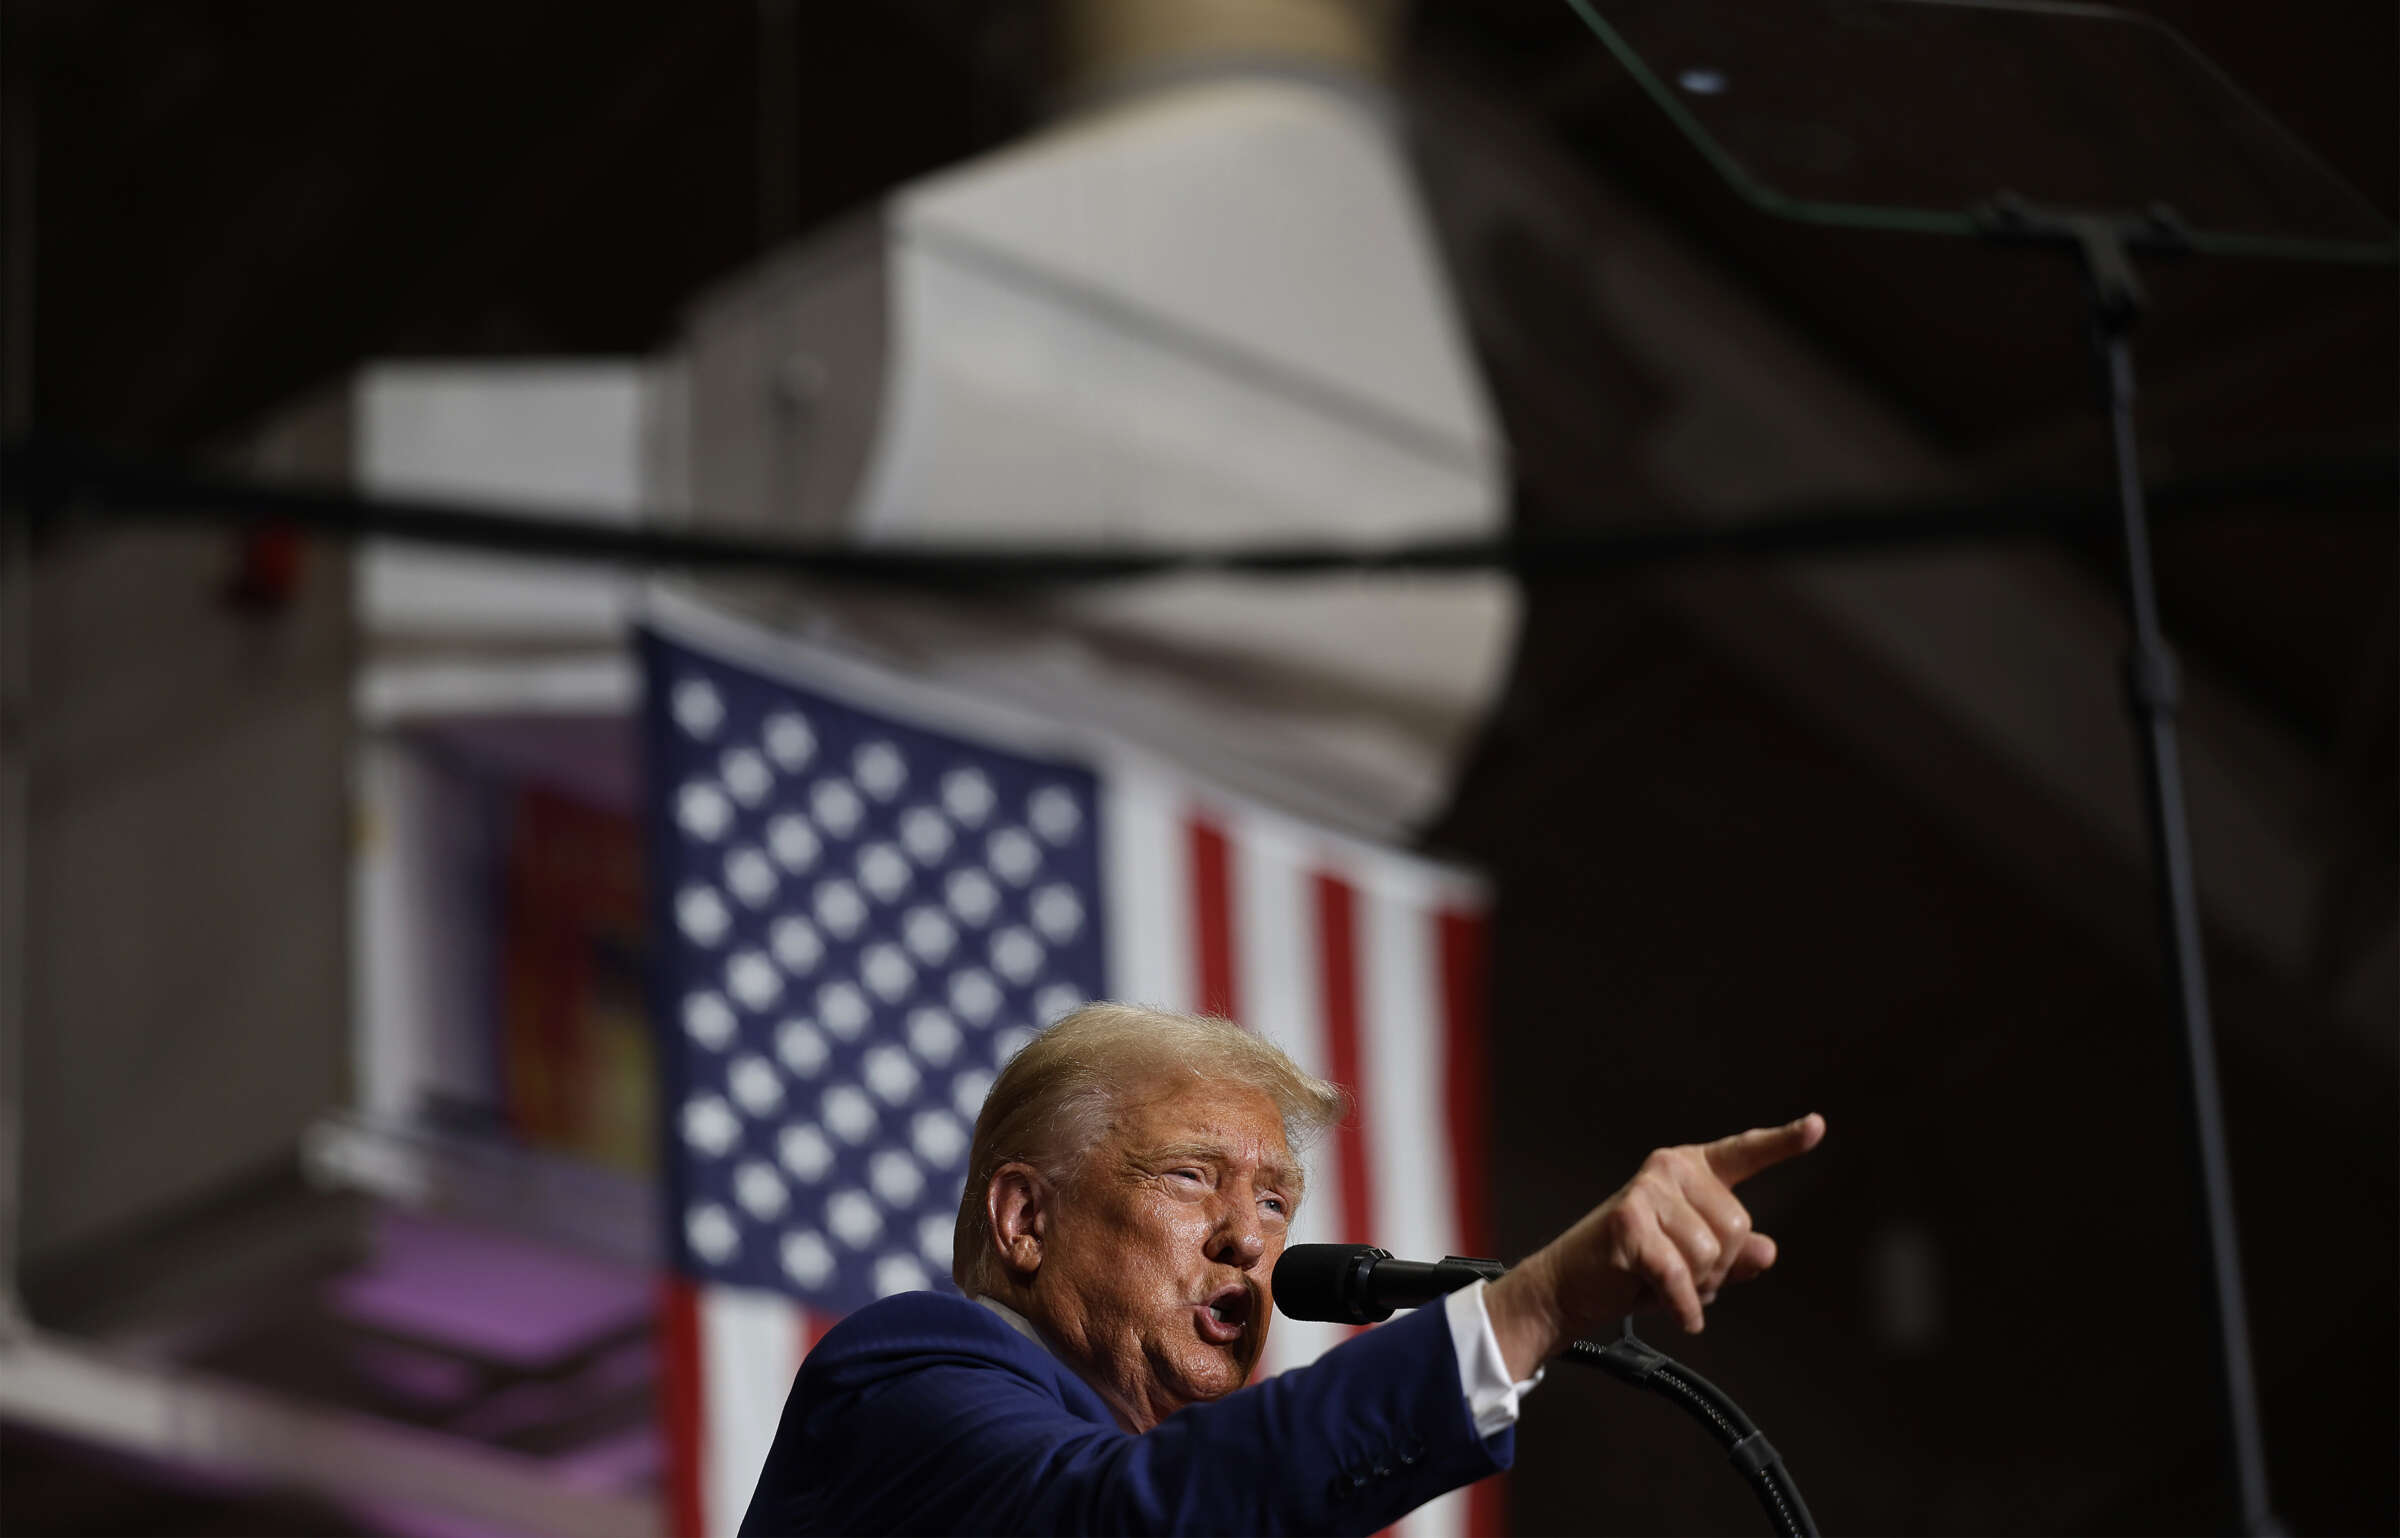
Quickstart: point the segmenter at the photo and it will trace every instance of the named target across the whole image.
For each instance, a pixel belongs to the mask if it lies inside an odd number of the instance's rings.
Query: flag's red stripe
[[[1187,822],[1198,1008],[1201,1013],[1237,1019],[1239,1008],[1231,899],[1231,854],[1224,830],[1205,818],[1193,816]]]
[[[1364,1095],[1356,894],[1350,885],[1334,875],[1319,873],[1314,879],[1318,945],[1328,1063],[1335,1081],[1353,1093],[1354,1111],[1335,1132],[1344,1243],[1372,1243],[1375,1231],[1367,1122],[1371,1112]]]
[[[839,1322],[839,1316],[820,1310],[804,1308],[798,1310],[800,1318],[801,1359],[813,1351],[835,1324]]]
[[[1487,926],[1483,915],[1451,909],[1435,915],[1445,1067],[1444,1094],[1456,1194],[1458,1239],[1465,1254],[1496,1255],[1496,1236],[1490,1214],[1489,1164],[1490,1082],[1485,1004],[1487,981]],[[1468,1487],[1466,1529],[1471,1538],[1497,1538],[1506,1531],[1506,1479],[1496,1474]]]
[[[664,1281],[661,1314],[661,1398],[667,1447],[666,1476],[671,1533],[677,1538],[706,1538],[708,1528],[703,1494],[704,1420],[699,1296],[693,1282],[672,1275]]]
[[[1468,1490],[1466,1530],[1470,1538],[1503,1538],[1507,1531],[1507,1475],[1493,1474],[1471,1485]]]

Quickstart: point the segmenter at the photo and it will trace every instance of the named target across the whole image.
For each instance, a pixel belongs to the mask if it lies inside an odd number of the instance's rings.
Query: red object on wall
[[[531,786],[516,795],[507,860],[500,1013],[504,1098],[510,1126],[534,1145],[626,1168],[645,1169],[654,1165],[653,1067],[643,990],[643,906],[639,839],[634,818]]]
[[[267,611],[285,609],[297,596],[303,575],[305,543],[298,531],[286,525],[268,524],[250,529],[239,537],[235,570],[227,586],[227,596],[237,607]]]

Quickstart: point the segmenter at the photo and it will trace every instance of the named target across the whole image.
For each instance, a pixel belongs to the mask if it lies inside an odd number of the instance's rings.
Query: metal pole
[[[24,1320],[18,1284],[22,1258],[24,1069],[27,1026],[29,780],[31,747],[32,532],[26,520],[0,520],[0,1339],[22,1328]],[[8,336],[0,367],[0,423],[11,436],[26,433],[33,417],[36,125],[31,72],[19,56],[7,94],[5,148],[5,200],[7,223],[5,314]],[[27,27],[19,29],[19,55],[31,51]]]
[[[2271,1508],[2251,1355],[2197,901],[2175,726],[2178,692],[2174,661],[2160,633],[2134,424],[2134,381],[2126,313],[2113,314],[2103,305],[2095,330],[2112,430],[2123,524],[2126,584],[2132,629],[2127,678],[2144,765],[2151,841],[2156,867],[2172,1000],[2180,1023],[2186,1081],[2210,1262],[2209,1281],[2216,1322],[2225,1433],[2230,1444],[2243,1530],[2255,1534],[2281,1532]]]
[[[757,250],[771,249],[796,231],[799,222],[798,63],[799,38],[794,0],[758,0],[755,33],[757,85],[755,128],[757,164]]]

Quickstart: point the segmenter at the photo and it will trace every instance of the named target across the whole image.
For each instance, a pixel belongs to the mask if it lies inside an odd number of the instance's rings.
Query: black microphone
[[[1388,1251],[1370,1244],[1307,1244],[1288,1247],[1277,1261],[1271,1281],[1276,1308],[1291,1319],[1352,1324],[1379,1323],[1400,1308],[1416,1308],[1480,1280],[1498,1279],[1508,1268],[1496,1260],[1449,1256],[1435,1263],[1395,1260]]]

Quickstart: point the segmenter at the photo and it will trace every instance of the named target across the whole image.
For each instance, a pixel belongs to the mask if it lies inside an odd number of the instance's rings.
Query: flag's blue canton
[[[788,1292],[829,1311],[846,1312],[891,1292],[945,1284],[973,1117],[998,1068],[1043,1025],[1100,992],[1104,961],[1094,776],[1084,767],[1028,758],[879,717],[651,636],[646,642],[651,792],[659,833],[659,1006],[677,1264],[696,1278]]]

